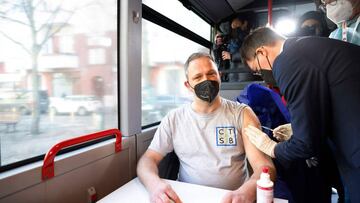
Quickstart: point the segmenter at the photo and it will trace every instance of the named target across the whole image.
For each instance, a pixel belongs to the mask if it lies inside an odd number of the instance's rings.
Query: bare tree
[[[68,25],[69,21],[77,9],[75,8],[69,9],[65,9],[64,5],[64,0],[53,1],[43,0],[0,0],[0,22],[18,26],[25,28],[30,35],[26,40],[14,37],[6,28],[7,27],[0,28],[0,34],[23,49],[30,56],[32,63],[31,68],[33,100],[32,113],[31,134],[38,134],[39,132],[40,113],[39,102],[39,88],[38,65],[38,59],[40,52],[49,39],[51,38],[63,28]]]

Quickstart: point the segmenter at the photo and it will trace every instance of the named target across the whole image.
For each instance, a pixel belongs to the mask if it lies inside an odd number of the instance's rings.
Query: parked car
[[[101,108],[101,103],[95,96],[89,95],[70,95],[60,98],[51,98],[50,101],[50,110],[56,114],[59,113],[75,113],[82,116],[96,111]]]
[[[182,105],[187,103],[191,103],[192,99],[190,97],[171,95],[158,95],[154,96],[143,98],[144,102],[148,105],[146,106],[151,106],[154,110],[155,111],[159,111],[162,116],[165,116],[170,110],[178,107]]]
[[[34,102],[33,95],[33,91],[29,90],[17,90],[15,91],[11,91],[1,92],[0,95],[0,106],[1,108],[12,109],[15,111],[19,112],[23,115],[27,115],[32,113],[32,106]],[[46,113],[48,109],[49,104],[49,100],[48,96],[47,91],[41,90],[39,92],[39,108],[41,113]]]

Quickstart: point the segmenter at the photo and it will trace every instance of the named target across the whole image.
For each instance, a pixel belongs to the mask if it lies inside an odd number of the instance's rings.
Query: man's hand
[[[269,138],[267,135],[257,128],[251,125],[250,125],[243,130],[245,130],[245,134],[248,136],[250,141],[260,150],[271,157],[275,158],[274,153],[274,149],[277,143]]]
[[[276,139],[281,142],[290,139],[293,133],[292,128],[290,123],[282,125],[281,125],[277,127],[273,130],[273,134]]]
[[[231,58],[231,56],[229,52],[225,51],[223,51],[222,54],[222,59],[225,60],[230,60]]]
[[[154,183],[155,187],[152,187],[149,192],[150,194],[150,202],[153,203],[173,203],[171,202],[177,203],[181,203],[181,201],[177,194],[175,192],[168,183],[162,180],[155,184]]]
[[[240,190],[242,189],[237,189],[239,190],[232,191],[226,194],[223,198],[221,202],[222,203],[251,203],[255,202],[256,198],[256,194],[253,192],[255,194],[249,194],[250,192],[244,192]]]

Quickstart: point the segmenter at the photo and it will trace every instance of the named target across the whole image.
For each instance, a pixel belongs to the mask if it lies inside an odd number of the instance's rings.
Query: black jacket
[[[294,160],[316,156],[332,156],[323,153],[322,146],[327,145],[328,140],[335,145],[332,148],[344,182],[350,193],[351,201],[360,202],[360,193],[355,191],[360,187],[360,64],[360,46],[328,38],[313,37],[286,39],[282,53],[274,60],[273,71],[275,79],[286,100],[292,119],[293,136],[290,140],[278,144],[275,149],[276,159],[285,166]]]

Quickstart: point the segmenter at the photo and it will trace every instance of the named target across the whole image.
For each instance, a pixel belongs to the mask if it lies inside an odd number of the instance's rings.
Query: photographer
[[[226,52],[228,52],[226,40],[226,36],[220,33],[218,33],[217,35],[216,33],[215,40],[214,49],[213,49],[215,61],[218,67],[218,69],[220,73],[224,70],[228,70],[230,67],[230,59],[223,59],[223,54]],[[222,73],[221,76],[221,81],[225,82],[229,81],[228,74],[224,73]]]

